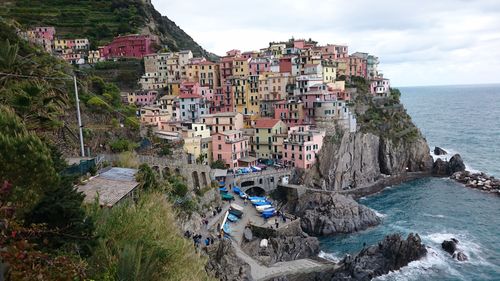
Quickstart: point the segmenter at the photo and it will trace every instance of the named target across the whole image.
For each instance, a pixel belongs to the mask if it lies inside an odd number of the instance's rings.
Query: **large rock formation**
[[[205,268],[209,274],[222,281],[252,281],[250,270],[250,266],[245,262],[239,258],[237,256],[230,240],[223,240],[220,242],[212,245],[207,248],[207,251],[209,259]]]
[[[437,155],[445,155],[447,154],[447,150],[446,152],[445,150],[441,148],[436,146],[434,149],[434,154]]]
[[[267,265],[271,265],[277,262],[289,261],[306,258],[314,257],[318,255],[320,250],[319,246],[319,242],[317,238],[308,236],[305,233],[300,236],[281,236],[269,238],[267,247],[261,247],[259,246],[261,239],[257,238],[249,242],[243,244],[242,247],[245,252],[259,261]]]
[[[296,202],[294,209],[290,211],[301,218],[301,226],[304,231],[311,235],[330,235],[338,233],[349,233],[362,230],[380,223],[380,218],[371,209],[359,204],[351,198],[335,193],[308,192]]]
[[[459,261],[464,261],[468,260],[468,258],[466,254],[462,251],[458,250],[457,245],[459,242],[457,239],[453,238],[449,239],[451,240],[444,240],[441,245],[443,249],[451,255],[452,255],[452,258],[456,259]]]
[[[417,234],[410,234],[405,241],[399,234],[394,234],[388,236],[382,241],[377,244],[361,250],[355,257],[347,256],[341,261],[338,268],[327,269],[320,272],[301,273],[272,279],[274,281],[350,281],[354,280],[361,281],[367,281],[379,276],[383,275],[406,266],[411,262],[419,259],[425,256],[427,251],[420,238]]]
[[[458,154],[454,154],[449,161],[445,161],[441,159],[437,159],[433,164],[432,170],[432,174],[438,176],[450,176],[455,173],[457,172],[461,172],[465,171],[465,165],[460,155]]]
[[[419,137],[412,141],[397,141],[384,137],[380,137],[371,133],[356,132],[352,133],[345,132],[341,138],[327,137],[318,156],[317,165],[306,173],[304,177],[304,183],[309,186],[329,190],[340,190],[368,186],[375,183],[385,175],[400,176],[407,172],[430,171],[432,166],[432,160],[428,146],[424,138]]]

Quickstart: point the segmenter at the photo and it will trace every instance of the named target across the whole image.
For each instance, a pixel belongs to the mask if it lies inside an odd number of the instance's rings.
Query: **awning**
[[[248,156],[244,157],[243,157],[238,160],[239,161],[249,163],[254,162],[258,159],[256,157]]]
[[[215,169],[213,170],[214,172],[214,176],[215,178],[222,177],[226,177],[227,175],[227,170],[221,169]]]

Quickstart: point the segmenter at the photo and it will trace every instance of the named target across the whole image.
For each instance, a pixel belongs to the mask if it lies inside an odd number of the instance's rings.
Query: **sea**
[[[359,202],[373,209],[383,219],[380,225],[358,233],[321,238],[321,257],[339,260],[346,254],[354,255],[363,248],[363,243],[374,244],[383,239],[386,234],[399,233],[406,237],[410,233],[418,233],[428,249],[428,255],[421,260],[410,263],[407,267],[377,278],[376,280],[500,280],[500,197],[468,188],[449,179],[439,178],[423,178],[397,185],[386,187],[382,192],[359,199]],[[458,86],[400,87],[402,94],[401,100],[414,122],[421,130],[428,142],[430,147],[439,146],[451,153],[459,153],[465,161],[468,170],[485,172],[496,177],[500,177],[500,85],[462,85]],[[470,258],[465,262],[458,262],[440,248],[441,241],[452,238],[459,239],[458,247]]]

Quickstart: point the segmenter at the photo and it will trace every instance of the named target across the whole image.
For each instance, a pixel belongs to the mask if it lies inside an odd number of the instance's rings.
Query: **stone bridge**
[[[254,193],[268,193],[276,189],[277,189],[278,185],[283,183],[287,184],[293,172],[293,169],[271,169],[263,171],[240,175],[235,175],[233,180],[230,178],[228,178],[228,182],[234,182],[235,185],[240,186],[242,190],[246,192],[250,190],[254,191]]]
[[[141,164],[143,163],[147,164],[162,178],[166,178],[170,175],[179,175],[185,178],[189,187],[193,187],[196,189],[207,187],[211,185],[211,181],[210,174],[211,168],[207,165],[195,164],[189,163],[185,154],[180,154],[180,153],[173,156],[165,157],[161,157],[145,155],[137,155],[137,159]],[[107,162],[114,162],[118,161],[120,156],[117,154],[106,154],[102,155]]]

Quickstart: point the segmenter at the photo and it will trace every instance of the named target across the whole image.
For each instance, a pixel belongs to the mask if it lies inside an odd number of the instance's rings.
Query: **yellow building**
[[[251,114],[248,107],[250,100],[250,86],[246,78],[234,77],[228,78],[231,82],[232,91],[234,95],[233,100],[234,98],[234,104],[237,112],[244,114],[244,115]]]
[[[218,87],[219,87],[219,64],[217,63],[212,62],[208,61],[204,61],[199,64],[199,82],[201,87],[205,86],[210,88],[208,89],[214,89]]]
[[[325,83],[334,83],[336,79],[336,68],[332,65],[323,65],[322,70],[322,75],[324,84]]]
[[[186,76],[184,77],[182,77],[190,82],[199,82],[199,64],[195,64],[191,63],[192,64],[188,64],[185,66],[186,70]]]
[[[188,123],[183,125],[182,132],[181,134],[184,140],[184,146],[183,144],[184,151],[188,154],[188,158],[190,162],[194,163],[205,164],[210,164],[212,156],[211,145],[211,141],[210,130],[206,124],[200,123]]]
[[[255,154],[257,158],[278,158],[277,156],[282,154],[282,150],[283,140],[287,133],[287,126],[284,122],[279,119],[262,118],[255,121],[254,127],[255,131],[253,138],[254,142],[252,144],[251,149]]]
[[[239,57],[235,57],[233,58],[232,71],[232,75],[235,77],[239,77],[246,78],[248,77],[250,73],[249,64],[250,59],[248,58]]]

